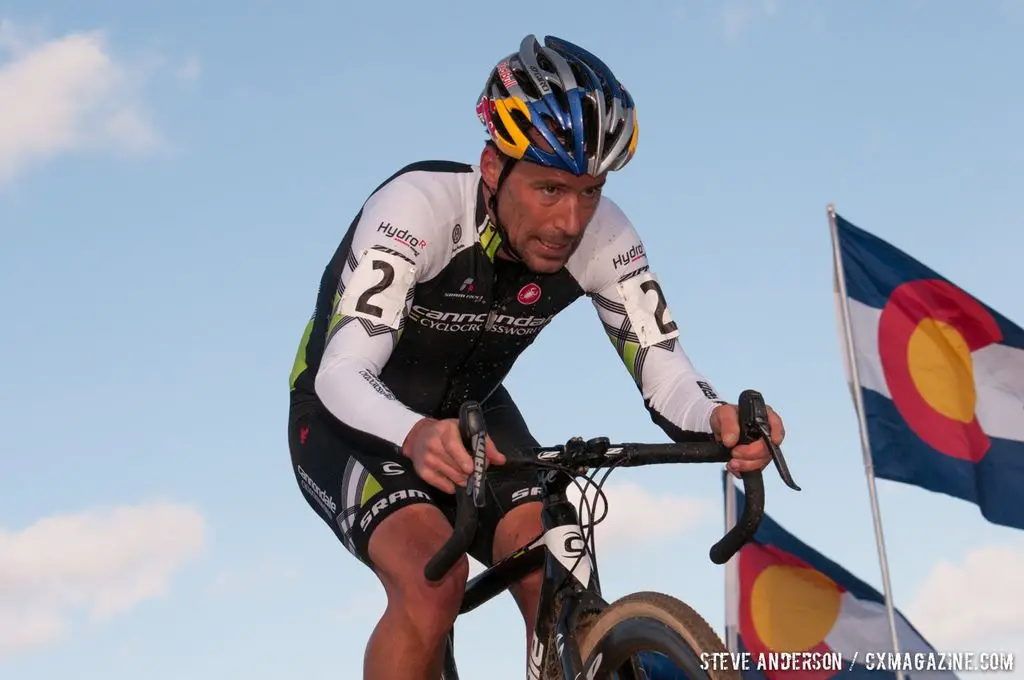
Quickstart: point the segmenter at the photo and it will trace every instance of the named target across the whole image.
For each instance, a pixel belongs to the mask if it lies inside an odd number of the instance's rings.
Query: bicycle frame
[[[575,637],[571,634],[581,614],[603,610],[608,604],[601,595],[596,563],[583,538],[578,513],[565,494],[570,482],[564,475],[557,482],[547,473],[538,473],[538,481],[541,491],[543,533],[503,560],[482,572],[468,582],[459,614],[465,614],[489,601],[519,580],[539,568],[544,570],[536,623],[529,653],[527,678],[534,680],[540,679],[551,639],[556,640],[556,655],[565,678],[576,678],[582,670],[583,663]],[[449,633],[443,680],[459,680],[454,657],[454,631]],[[634,680],[630,676],[621,680]]]
[[[600,612],[610,605],[602,597],[596,560],[583,536],[579,515],[565,493],[572,479],[563,469],[537,471],[538,488],[533,490],[542,501],[542,534],[467,582],[459,615],[464,614],[487,602],[536,569],[543,567],[543,579],[527,670],[527,680],[540,680],[552,641],[556,650],[552,657],[566,680],[594,677],[602,660],[599,654],[586,669],[574,632],[581,615]],[[731,451],[711,440],[670,444],[632,444],[610,445],[607,438],[596,438],[585,442],[577,436],[564,445],[517,452],[521,455],[508,457],[503,469],[509,471],[522,467],[559,467],[582,471],[595,468],[693,462],[726,462],[731,459]],[[486,430],[479,404],[467,402],[460,411],[460,428],[474,460],[474,471],[465,488],[457,493],[456,520],[452,537],[425,567],[426,579],[438,582],[467,550],[475,533],[477,508],[484,505],[483,483],[486,475]],[[709,550],[714,563],[723,565],[754,534],[760,522],[764,504],[763,480],[760,471],[741,475],[746,496],[743,514],[735,526]],[[788,486],[797,490],[782,455],[768,438],[767,417],[760,395],[749,389],[740,396],[741,444],[763,435],[771,450],[777,470]],[[459,680],[454,655],[454,628],[449,631],[442,680]],[[639,668],[618,669],[620,680],[636,680]]]

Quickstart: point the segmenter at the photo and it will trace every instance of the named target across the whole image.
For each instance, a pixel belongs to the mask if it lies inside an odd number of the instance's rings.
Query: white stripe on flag
[[[1024,351],[996,343],[972,353],[977,400],[975,413],[984,432],[992,437],[1024,442]],[[850,323],[861,386],[891,399],[882,368],[877,343],[878,326],[881,310],[848,298]]]

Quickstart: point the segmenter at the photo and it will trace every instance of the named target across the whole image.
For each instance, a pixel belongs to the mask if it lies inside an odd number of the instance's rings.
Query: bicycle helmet
[[[514,161],[521,159],[567,171],[577,176],[587,174],[594,176],[623,168],[634,155],[639,134],[633,99],[607,66],[593,54],[567,41],[551,36],[545,36],[543,47],[532,33],[522,40],[518,51],[505,57],[492,70],[477,104],[477,114],[497,148]],[[538,132],[554,151],[546,151],[531,140],[529,133],[531,127]]]

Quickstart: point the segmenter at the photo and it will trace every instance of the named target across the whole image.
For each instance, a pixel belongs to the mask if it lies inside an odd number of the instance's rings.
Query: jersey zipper
[[[474,356],[486,332],[492,329],[497,315],[497,307],[504,304],[510,299],[508,277],[507,277],[501,290],[498,289],[499,277],[499,264],[495,261],[492,270],[491,288],[493,292],[492,299],[487,318],[480,332],[476,336],[469,350],[461,361],[451,373],[453,376],[462,372],[469,359]],[[445,394],[450,395],[453,378],[449,378],[446,385]],[[498,385],[494,386],[487,396],[491,394]],[[458,407],[458,404],[448,406]]]

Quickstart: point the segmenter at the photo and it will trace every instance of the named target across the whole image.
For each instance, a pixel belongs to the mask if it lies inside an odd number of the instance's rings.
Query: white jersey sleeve
[[[678,340],[679,331],[657,277],[650,269],[643,243],[633,225],[619,207],[607,198],[602,198],[601,206],[588,230],[594,228],[588,252],[580,253],[583,270],[580,284],[591,299],[610,340],[641,392],[654,421],[674,440],[687,439],[687,432],[710,433],[710,416],[715,407],[723,403],[707,379],[697,372]]]
[[[328,410],[345,424],[401,447],[412,426],[423,417],[400,402],[377,377],[388,360],[405,324],[417,282],[428,280],[437,275],[448,261],[447,234],[441,234],[444,222],[435,218],[435,210],[446,198],[427,194],[431,185],[410,173],[396,178],[372,195],[364,205],[354,232],[335,296],[325,349],[315,379],[316,393]]]

